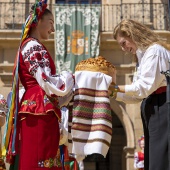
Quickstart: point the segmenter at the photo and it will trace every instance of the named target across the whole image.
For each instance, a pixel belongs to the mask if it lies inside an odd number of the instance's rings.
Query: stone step
[[[12,86],[12,82],[13,78],[11,77],[13,77],[12,73],[0,73],[0,77],[3,84],[4,82],[5,86]]]
[[[3,73],[12,73],[13,71],[14,64],[9,63],[11,64],[7,63],[1,63],[0,66],[0,72]]]

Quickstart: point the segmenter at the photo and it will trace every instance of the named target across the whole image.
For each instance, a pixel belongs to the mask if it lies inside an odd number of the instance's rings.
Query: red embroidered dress
[[[25,93],[24,93],[20,103],[19,114],[21,118],[20,125],[20,132],[21,140],[20,144],[19,161],[19,170],[43,170],[47,169],[54,170],[59,170],[60,164],[58,160],[57,151],[58,146],[59,148],[59,141],[60,137],[58,120],[60,120],[61,115],[59,107],[59,104],[62,105],[61,101],[64,102],[63,98],[68,99],[73,86],[74,82],[71,74],[65,71],[63,71],[60,75],[56,75],[56,69],[53,61],[50,55],[46,49],[41,43],[36,40],[31,38],[32,39],[26,39],[22,45],[21,51],[19,72],[20,80],[25,89]]]

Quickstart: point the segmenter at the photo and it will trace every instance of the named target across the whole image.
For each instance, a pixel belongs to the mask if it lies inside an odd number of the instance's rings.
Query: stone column
[[[133,170],[134,168],[134,152],[135,148],[131,147],[124,147],[124,149],[126,160],[126,170]]]

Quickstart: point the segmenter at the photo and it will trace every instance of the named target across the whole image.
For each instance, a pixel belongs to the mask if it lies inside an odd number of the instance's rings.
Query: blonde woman
[[[114,86],[110,87],[111,93],[111,97],[116,95],[116,100],[125,102],[126,103],[137,103],[142,101],[141,108],[141,115],[143,124],[145,140],[144,160],[144,164],[145,170],[168,170],[168,121],[167,117],[168,113],[168,108],[166,102],[166,87],[167,85],[166,78],[161,72],[169,69],[170,49],[164,42],[160,41],[159,37],[154,32],[144,25],[132,20],[122,20],[115,28],[113,34],[115,39],[121,47],[123,51],[136,55],[137,59],[137,75],[135,75],[132,84],[128,85],[124,85]]]

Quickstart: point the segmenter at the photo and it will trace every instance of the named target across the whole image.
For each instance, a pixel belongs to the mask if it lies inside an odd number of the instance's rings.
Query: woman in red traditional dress
[[[19,73],[20,80],[25,89],[25,92],[21,100],[19,108],[19,125],[20,129],[19,134],[20,134],[19,153],[19,170],[43,170],[47,169],[54,170],[59,170],[61,165],[57,151],[59,147],[60,132],[59,131],[59,124],[61,117],[60,107],[67,103],[72,97],[72,90],[74,83],[72,75],[68,72],[64,71],[59,75],[56,74],[56,68],[51,56],[48,51],[42,43],[43,40],[47,40],[52,32],[54,32],[54,18],[52,12],[46,8],[47,1],[38,1],[32,8],[30,15],[33,19],[27,35],[25,39],[22,42],[20,47],[19,68],[18,75]],[[34,14],[34,17],[31,16]]]
[[[145,145],[144,140],[144,136],[140,136],[142,137],[138,140],[139,146],[141,150],[137,152],[135,152],[134,157],[134,168],[140,170],[144,170],[144,149]]]

